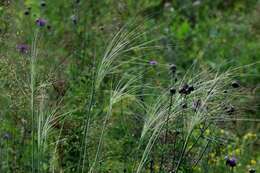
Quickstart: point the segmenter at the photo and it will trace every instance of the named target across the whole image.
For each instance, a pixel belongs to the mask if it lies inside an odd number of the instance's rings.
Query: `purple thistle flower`
[[[44,19],[39,18],[39,19],[36,20],[36,24],[41,27],[44,27],[46,25],[47,21]]]
[[[17,50],[21,53],[25,53],[25,54],[29,52],[29,46],[25,44],[20,44],[18,45],[17,46]]]
[[[231,158],[226,156],[225,158],[226,160],[226,165],[227,165],[233,168],[234,167],[236,166],[237,162],[236,158],[233,156]]]
[[[153,60],[149,61],[149,64],[152,65],[157,65],[159,63],[157,61]]]

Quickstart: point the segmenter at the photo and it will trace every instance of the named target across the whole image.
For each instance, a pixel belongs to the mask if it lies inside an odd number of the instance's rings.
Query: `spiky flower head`
[[[29,46],[26,44],[18,44],[16,48],[17,48],[17,49],[20,53],[24,53],[25,54],[29,52]]]
[[[157,61],[153,60],[149,61],[149,64],[152,65],[157,65],[159,63]]]
[[[231,157],[227,157],[226,160],[226,165],[232,167],[232,168],[236,166],[237,165],[237,161],[235,157],[233,156]]]
[[[36,20],[36,24],[41,27],[44,27],[46,25],[47,21],[44,19],[40,18]]]

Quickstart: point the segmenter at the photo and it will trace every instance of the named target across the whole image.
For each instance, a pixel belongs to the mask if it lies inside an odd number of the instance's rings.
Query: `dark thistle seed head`
[[[249,171],[249,173],[256,173],[256,170],[254,168],[250,168]]]
[[[226,94],[227,92],[227,90],[225,90],[222,92]]]
[[[42,6],[40,7],[45,7],[46,6],[46,2],[45,1],[41,1],[40,5]]]
[[[187,104],[188,103],[184,103],[181,105],[183,109],[186,109],[188,107]]]
[[[30,14],[29,10],[27,10],[24,12],[24,16],[25,14],[26,16]]]
[[[170,67],[170,69],[173,75],[176,73],[177,68],[175,64],[171,64]]]
[[[49,25],[47,25],[47,29],[50,30],[51,28],[51,26]]]
[[[125,168],[123,171],[125,173],[127,172]]]
[[[171,89],[170,87],[170,91],[171,95],[174,95],[176,93],[176,89],[172,87]]]
[[[226,108],[226,113],[230,115],[234,113],[235,112],[235,108],[231,105],[231,106]]]
[[[191,84],[188,88],[189,93],[190,92],[194,91],[194,88]]]
[[[240,86],[239,82],[237,81],[233,81],[231,85],[233,88],[239,88]]]
[[[175,132],[175,134],[177,137],[180,133],[181,135],[181,132],[178,128]]]
[[[194,88],[191,84],[190,87],[188,84],[184,84],[179,90],[179,93],[182,94],[187,95],[191,93],[193,90],[194,92]]]
[[[5,134],[4,132],[3,138],[4,140],[8,140],[11,139],[11,134],[7,132]]]
[[[105,29],[104,26],[100,26],[99,29],[102,31]]]
[[[46,25],[47,21],[44,19],[39,18],[39,19],[36,20],[36,24],[41,27],[44,27]]]
[[[185,84],[179,89],[179,93],[182,94],[187,94],[187,90],[189,86],[187,85],[189,84]]]

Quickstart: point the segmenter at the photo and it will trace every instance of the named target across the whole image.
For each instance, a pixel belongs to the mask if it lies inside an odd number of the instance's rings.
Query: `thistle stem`
[[[170,99],[170,103],[167,117],[166,122],[166,129],[164,137],[163,147],[167,144],[167,141],[169,129],[168,125],[169,127],[169,122],[171,109],[173,102],[173,96],[171,93]],[[162,154],[160,163],[159,172],[160,173],[162,170],[163,169],[164,157],[165,151],[164,153],[164,148],[163,148]]]

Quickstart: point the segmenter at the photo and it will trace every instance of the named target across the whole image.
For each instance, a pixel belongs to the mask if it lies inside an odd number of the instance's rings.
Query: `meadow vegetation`
[[[260,171],[259,115],[260,27],[260,2],[256,0],[102,0],[39,1],[33,0],[19,1],[1,0],[0,6],[0,172],[7,173],[171,173],[218,173],[222,172],[251,173]]]

